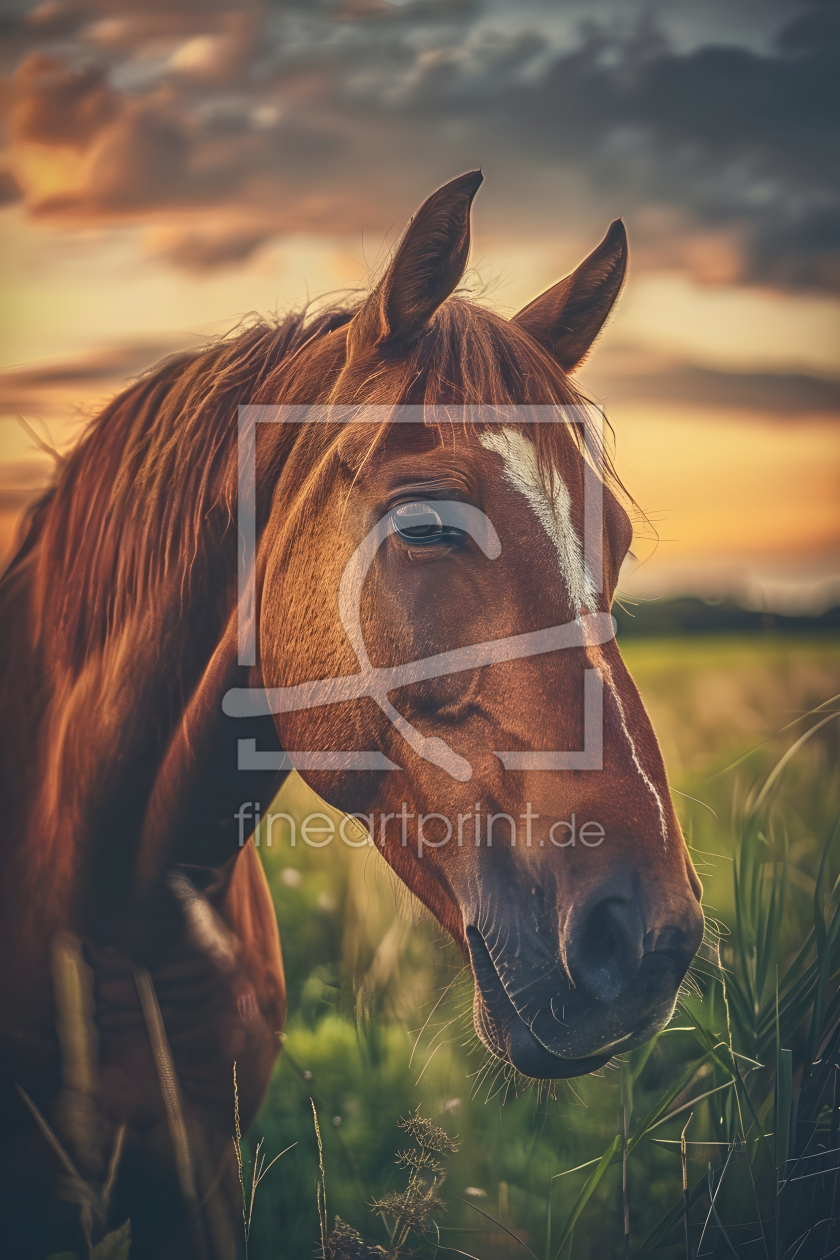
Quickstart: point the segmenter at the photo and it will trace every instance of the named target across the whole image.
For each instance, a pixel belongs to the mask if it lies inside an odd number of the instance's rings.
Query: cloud
[[[59,57],[35,52],[19,65],[13,79],[9,129],[13,140],[23,144],[32,143],[48,146],[67,146],[82,149],[108,124],[119,109],[119,95],[110,87],[104,68],[89,65],[81,68],[71,67]]]
[[[165,227],[149,231],[144,242],[148,252],[187,271],[202,273],[221,267],[238,264],[250,258],[275,232],[275,226],[267,224],[250,226],[233,222],[220,227],[200,228]]]
[[[556,56],[545,66],[544,49],[518,35],[495,41],[477,32],[458,49],[440,48],[415,62],[412,75],[403,79],[401,108],[419,110],[429,120],[454,113],[482,123],[505,149],[524,144],[542,164],[566,163],[585,173],[594,188],[622,200],[627,211],[650,202],[680,207],[698,226],[739,228],[744,250],[744,278],[792,286],[840,288],[840,9],[821,3],[778,35],[776,52],[768,55],[736,47],[703,47],[687,53],[674,52],[657,29],[641,21],[635,32],[617,35],[594,25],[579,48]],[[536,77],[529,72],[535,61],[543,67]]]
[[[582,372],[582,382],[596,397],[621,400],[621,404],[637,400],[663,400],[715,408],[738,409],[784,418],[818,414],[827,415],[840,413],[840,381],[802,373],[746,372],[728,372],[646,356],[638,350],[611,352],[603,348],[592,365]]]
[[[565,215],[624,213],[632,221],[638,261],[654,265],[664,249],[712,282],[737,278],[787,287],[840,289],[840,137],[836,123],[840,77],[840,6],[828,0],[806,6],[771,38],[777,7],[767,7],[763,30],[747,44],[723,28],[723,41],[676,49],[638,3],[602,3],[578,26],[547,0],[521,11],[478,3],[289,3],[280,7],[228,0],[155,0],[140,7],[135,0],[51,0],[6,32],[7,56],[18,64],[9,94],[7,163],[33,214],[98,221],[153,216],[171,233],[161,255],[193,270],[239,265],[271,235],[289,231],[385,231],[404,216],[406,196],[419,196],[460,170],[484,162],[500,185],[497,215],[517,213],[520,232],[549,231],[557,208],[525,192],[563,176],[574,193]],[[650,206],[670,214],[670,245],[659,242]],[[242,221],[221,233],[200,220],[221,211]],[[167,225],[166,215],[194,210],[195,223]]]
[[[0,169],[0,206],[9,204],[20,200],[23,195],[23,191],[18,181],[10,171]]]
[[[10,398],[29,392],[66,386],[83,387],[99,387],[104,382],[121,382],[144,371],[150,364],[185,345],[182,339],[157,339],[117,343],[72,359],[40,362],[0,373],[0,405],[9,410]]]
[[[77,195],[83,209],[88,204],[92,210],[141,209],[181,199],[188,187],[191,144],[177,115],[156,100],[125,103],[115,122],[102,131],[90,153],[85,186]],[[48,213],[51,207],[49,201],[38,208]]]

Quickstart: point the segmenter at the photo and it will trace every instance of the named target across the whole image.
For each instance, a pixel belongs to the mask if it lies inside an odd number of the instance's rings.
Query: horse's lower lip
[[[497,1036],[494,1040],[502,1043],[491,1047],[525,1076],[540,1079],[564,1079],[590,1073],[603,1066],[611,1058],[611,1053],[578,1058],[565,1058],[553,1053],[538,1040],[517,1012],[504,989],[483,938],[476,928],[471,927],[466,930],[476,988],[476,996],[491,1017]]]
[[[566,1059],[556,1055],[542,1045],[514,1010],[513,1018],[506,1028],[505,1045],[507,1056],[512,1065],[524,1075],[538,1079],[563,1079],[591,1073],[609,1061],[611,1054],[597,1055],[579,1059]]]

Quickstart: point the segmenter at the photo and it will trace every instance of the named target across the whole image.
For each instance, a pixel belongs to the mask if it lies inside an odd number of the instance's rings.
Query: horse
[[[609,609],[632,533],[626,497],[591,423],[539,423],[544,410],[592,415],[571,379],[603,327],[625,281],[628,239],[620,219],[579,267],[508,320],[459,289],[469,257],[471,208],[483,175],[470,171],[439,188],[416,211],[383,273],[365,295],[245,326],[197,351],[171,357],[123,390],[91,423],[34,509],[0,587],[2,629],[2,938],[3,1206],[17,1257],[77,1246],[130,1217],[133,1257],[233,1257],[236,1192],[231,1189],[234,1063],[242,1126],[255,1117],[281,1043],[285,995],[279,931],[254,842],[257,801],[270,802],[293,764],[321,798],[364,821],[382,858],[454,939],[473,978],[477,1038],[512,1070],[543,1081],[592,1072],[665,1026],[702,935],[701,889],[675,816],[657,738],[616,645]],[[282,409],[252,431],[252,602],[242,596],[240,417],[254,407]],[[600,578],[584,545],[587,485],[601,495]],[[320,423],[293,423],[295,414],[315,408]],[[260,751],[240,770],[242,746]],[[587,696],[601,725],[592,737]]]

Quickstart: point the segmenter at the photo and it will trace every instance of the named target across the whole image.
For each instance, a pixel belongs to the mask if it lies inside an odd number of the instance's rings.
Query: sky
[[[618,309],[578,379],[603,404],[617,435],[617,469],[656,530],[640,529],[622,587],[640,598],[688,591],[780,611],[817,610],[840,597],[840,3],[781,0],[518,0],[311,0],[284,4],[231,0],[0,0],[0,247],[4,290],[0,326],[0,553],[8,548],[24,505],[51,474],[43,442],[65,449],[97,406],[160,356],[226,330],[244,313],[282,311],[328,291],[362,287],[382,264],[417,204],[444,180],[480,165],[486,177],[475,204],[471,284],[481,299],[508,315],[574,268],[620,214],[632,246],[629,278]]]

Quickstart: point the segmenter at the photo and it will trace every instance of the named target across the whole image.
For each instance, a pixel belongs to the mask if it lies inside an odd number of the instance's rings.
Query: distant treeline
[[[682,597],[668,600],[655,600],[636,604],[626,601],[628,612],[614,603],[612,613],[618,621],[618,637],[717,633],[832,634],[840,633],[840,606],[835,606],[817,616],[789,616],[745,609],[729,598],[715,604],[695,597]]]

